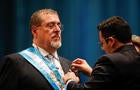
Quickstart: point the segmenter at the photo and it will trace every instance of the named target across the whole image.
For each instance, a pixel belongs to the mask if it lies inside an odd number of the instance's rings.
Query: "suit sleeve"
[[[16,72],[15,65],[16,67],[16,62],[12,62],[14,61],[9,57],[7,56],[3,58],[0,60],[0,90],[8,90],[13,89],[11,90],[16,90],[15,86],[16,87],[15,85],[18,85],[15,83],[19,83],[17,82],[18,78],[16,75],[18,74],[15,74],[19,72],[17,70]]]
[[[109,58],[103,56],[103,57],[100,58],[97,62],[93,68],[93,71],[91,76],[90,76],[88,81],[87,82],[83,84],[74,82],[75,81],[71,81],[67,86],[67,89],[70,90],[74,89],[75,88],[82,90],[83,89],[89,89],[91,88],[95,90],[102,90],[107,89],[114,86],[111,86],[112,82],[115,78],[115,77],[117,74],[116,70],[117,71],[115,67]]]

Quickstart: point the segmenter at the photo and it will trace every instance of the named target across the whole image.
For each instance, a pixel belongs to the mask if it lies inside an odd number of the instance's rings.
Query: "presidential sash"
[[[48,81],[52,86],[54,89],[55,90],[65,90],[66,87],[62,79],[62,77],[57,69],[54,65],[53,63],[48,60],[43,56],[41,54],[38,49],[31,47],[29,48],[27,48],[27,49],[20,52],[18,53],[21,55],[36,68],[41,72],[41,73]]]

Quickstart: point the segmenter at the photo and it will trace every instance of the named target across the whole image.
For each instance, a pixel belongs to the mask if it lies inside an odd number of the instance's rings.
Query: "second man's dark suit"
[[[94,67],[93,66],[93,71],[91,77],[89,77],[89,81],[84,84],[77,84],[76,82],[72,81],[68,84],[68,90],[73,90],[73,88],[78,88],[78,90],[88,89],[91,90],[139,90],[140,88],[140,56],[137,52],[133,45],[127,45],[129,46],[124,46],[120,48],[113,53],[111,54],[107,54],[99,58]]]
[[[0,61],[0,90],[53,90],[52,86],[50,84],[39,71],[20,55],[18,54],[10,54],[12,55],[8,55],[1,60]],[[59,57],[61,65],[64,71],[64,73],[65,73],[69,71],[69,68],[71,63],[67,59],[60,57]]]

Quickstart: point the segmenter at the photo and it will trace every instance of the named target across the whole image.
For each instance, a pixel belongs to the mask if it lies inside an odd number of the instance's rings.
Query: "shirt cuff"
[[[66,87],[71,81],[75,81],[71,78],[69,78],[66,82]]]

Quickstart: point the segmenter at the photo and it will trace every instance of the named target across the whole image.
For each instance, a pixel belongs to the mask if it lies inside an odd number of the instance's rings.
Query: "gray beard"
[[[52,47],[57,48],[61,47],[62,45],[62,43],[60,41],[56,42],[52,41],[51,44]]]

